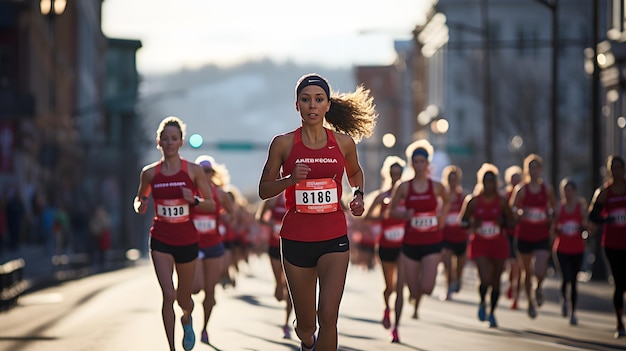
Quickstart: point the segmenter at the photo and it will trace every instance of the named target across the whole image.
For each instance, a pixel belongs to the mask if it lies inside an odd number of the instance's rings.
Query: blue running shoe
[[[183,327],[184,334],[182,343],[184,351],[185,350],[187,351],[192,350],[195,344],[195,334],[193,330],[193,328],[192,317],[190,316],[189,324],[185,325],[182,321],[182,316],[181,319],[181,323]]]
[[[490,314],[488,319],[489,321],[489,327],[492,328],[497,328],[497,323],[494,315],[492,314]]]
[[[481,321],[486,321],[487,319],[486,312],[486,308],[485,304],[481,303],[479,306],[478,315],[478,319]]]

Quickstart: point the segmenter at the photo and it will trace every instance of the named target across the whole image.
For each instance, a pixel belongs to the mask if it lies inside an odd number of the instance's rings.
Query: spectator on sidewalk
[[[99,205],[94,212],[89,224],[90,230],[95,243],[95,260],[100,269],[106,269],[108,262],[108,252],[111,247],[111,223],[109,215],[103,205]]]

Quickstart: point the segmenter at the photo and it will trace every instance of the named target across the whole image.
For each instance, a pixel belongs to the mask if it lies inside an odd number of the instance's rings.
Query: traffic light
[[[189,145],[193,148],[200,148],[203,144],[203,139],[201,135],[199,134],[192,134],[189,138]]]

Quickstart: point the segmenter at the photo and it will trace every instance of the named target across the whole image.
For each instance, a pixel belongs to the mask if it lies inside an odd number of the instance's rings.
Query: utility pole
[[[554,189],[558,189],[559,180],[558,176],[559,164],[559,156],[558,115],[558,107],[557,103],[558,97],[558,69],[559,41],[559,34],[558,27],[559,23],[558,16],[558,0],[537,0],[551,10],[552,24],[552,37],[551,44],[552,48],[551,67],[551,90],[550,105],[551,137],[551,158],[550,162],[551,174],[551,183]]]
[[[483,82],[484,116],[485,140],[484,151],[486,163],[494,163],[493,154],[493,123],[491,109],[491,90],[490,67],[490,50],[489,46],[490,38],[488,4],[488,0],[481,0],[481,12],[483,36]]]

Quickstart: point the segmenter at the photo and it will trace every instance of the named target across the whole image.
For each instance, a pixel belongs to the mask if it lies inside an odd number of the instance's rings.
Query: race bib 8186
[[[314,214],[334,212],[338,210],[338,190],[336,182],[331,178],[323,178],[319,179],[308,179],[298,182],[295,186],[295,193],[296,211],[302,213],[309,213]]]

